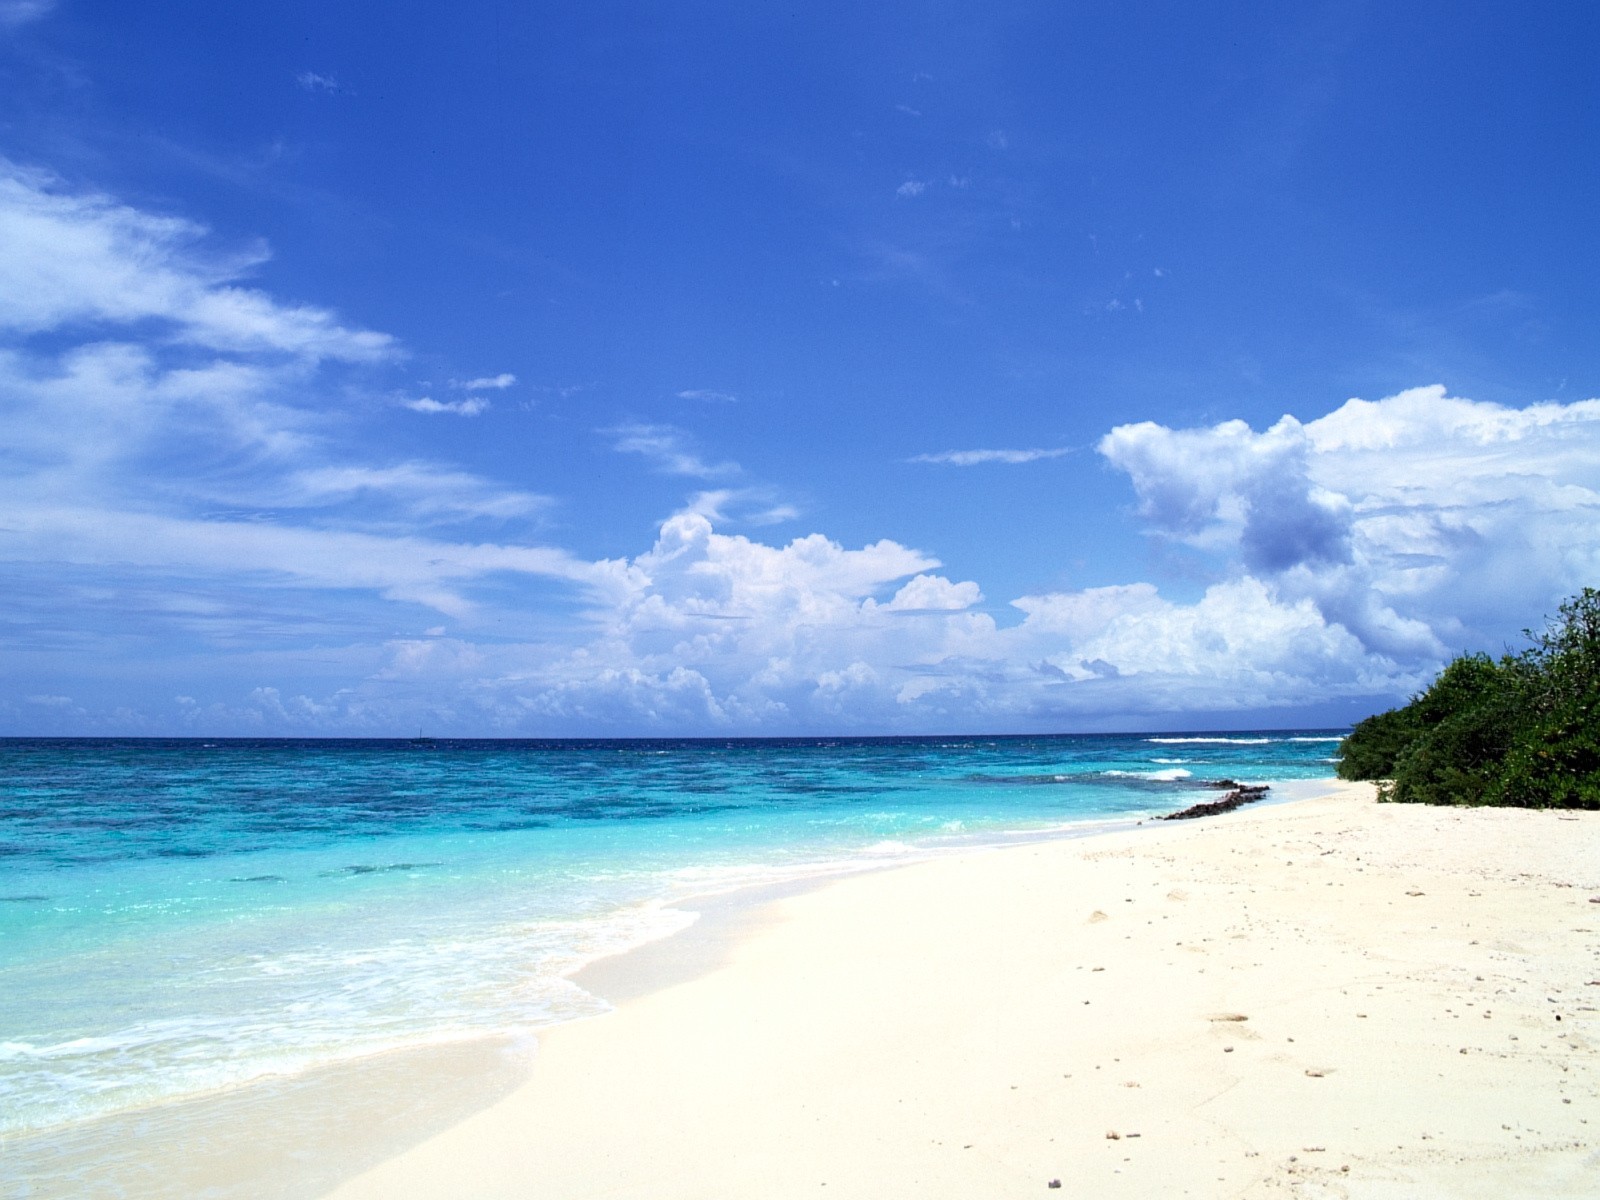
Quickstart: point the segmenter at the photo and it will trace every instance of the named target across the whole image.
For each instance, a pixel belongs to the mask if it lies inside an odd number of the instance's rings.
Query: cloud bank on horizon
[[[24,647],[29,615],[12,608],[13,654],[47,654],[90,679],[131,631],[93,628],[96,607],[139,608],[147,630],[169,625],[189,651],[232,660],[236,694],[203,703],[192,696],[101,712],[55,689],[5,700],[0,716],[15,729],[64,724],[81,731],[392,733],[412,725],[480,733],[898,731],[1183,724],[1191,713],[1259,715],[1336,698],[1396,696],[1420,687],[1445,658],[1600,575],[1600,400],[1509,407],[1450,396],[1435,384],[1256,431],[1240,419],[1185,429],[1148,421],[1110,427],[1096,451],[1131,483],[1145,536],[1191,556],[1208,581],[1195,598],[1173,598],[1148,581],[987,598],[983,581],[949,577],[934,552],[882,539],[851,549],[820,531],[774,543],[717,529],[730,493],[702,494],[662,522],[653,544],[617,558],[584,559],[540,525],[550,499],[440,461],[371,457],[338,409],[350,368],[404,355],[396,340],[240,283],[264,252],[209,254],[200,227],[66,187],[45,173],[9,164],[0,176],[1,397],[7,428],[0,558],[39,608],[80,614]],[[674,429],[635,425],[595,431],[663,473],[700,478],[739,473],[736,463],[706,464]],[[415,637],[352,637],[336,613],[349,603],[429,610],[468,632]],[[337,686],[316,693],[282,686],[297,653],[337,658]],[[252,650],[252,631],[277,622],[319,629],[317,651]],[[1032,464],[1050,451],[927,454],[926,462]],[[550,603],[506,597],[507,581],[540,583]],[[465,386],[506,390],[506,372]],[[179,670],[149,681],[183,687]],[[465,410],[409,401],[420,412]]]

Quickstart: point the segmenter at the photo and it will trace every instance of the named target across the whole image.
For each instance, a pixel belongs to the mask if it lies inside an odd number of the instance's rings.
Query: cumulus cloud
[[[1312,601],[1320,613],[1351,631],[1374,653],[1435,660],[1451,648],[1490,643],[1512,613],[1538,613],[1597,577],[1600,551],[1600,401],[1509,407],[1451,397],[1438,386],[1413,389],[1375,402],[1356,399],[1305,425],[1289,416],[1259,434],[1238,420],[1186,431],[1145,423],[1114,428],[1100,443],[1100,453],[1129,474],[1151,535],[1232,561],[1241,572],[1268,582],[1281,596]]]
[[[928,186],[928,181],[909,179],[902,183],[896,190],[896,195],[902,198],[913,198],[919,196],[925,192]]]
[[[919,574],[900,588],[886,605],[882,606],[885,611],[955,611],[968,608],[982,601],[983,597],[978,585],[971,581],[956,583],[939,576]]]
[[[467,417],[477,416],[490,407],[487,401],[477,397],[472,397],[458,401],[439,401],[429,397],[423,397],[403,402],[401,406],[414,411],[430,415],[449,414]]]
[[[913,457],[907,461],[915,463],[962,466],[990,464],[1021,464],[1064,456],[1070,451],[1065,448],[991,449],[955,450],[922,454]]]
[[[894,707],[894,691],[905,679],[895,661],[936,661],[946,654],[952,624],[991,623],[987,617],[958,611],[978,598],[975,585],[956,585],[931,574],[939,563],[925,554],[886,539],[854,550],[815,533],[778,546],[716,532],[708,518],[685,512],[664,522],[655,546],[628,563],[631,589],[612,606],[591,613],[602,633],[564,659],[544,666],[541,711],[548,717],[582,713],[594,718],[607,705],[658,728],[665,712],[679,720],[688,704],[705,727],[813,728],[826,721],[857,725]],[[919,597],[930,611],[911,611]]]

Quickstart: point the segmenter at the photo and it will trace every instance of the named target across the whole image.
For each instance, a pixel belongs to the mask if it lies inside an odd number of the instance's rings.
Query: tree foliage
[[[1561,604],[1559,616],[1540,631],[1527,631],[1531,646],[1496,660],[1482,654],[1462,656],[1451,662],[1430,687],[1405,706],[1359,722],[1340,746],[1338,774],[1343,779],[1379,780],[1380,799],[1405,802],[1600,809],[1600,591],[1589,588]]]

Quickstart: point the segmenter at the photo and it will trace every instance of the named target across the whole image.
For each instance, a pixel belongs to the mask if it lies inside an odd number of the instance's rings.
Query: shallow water
[[[565,978],[582,963],[675,930],[694,918],[672,905],[696,893],[867,867],[1178,809],[1199,798],[1203,781],[1224,777],[1252,781],[1329,778],[1337,733],[981,738],[501,742],[0,740],[0,1135],[65,1131],[266,1078],[290,1079],[381,1052],[519,1036],[544,1024],[602,1011],[605,1005]]]

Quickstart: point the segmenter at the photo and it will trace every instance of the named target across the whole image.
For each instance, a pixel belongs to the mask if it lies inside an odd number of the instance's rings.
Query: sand
[[[1314,799],[1080,840],[1018,846],[840,880],[717,917],[701,930],[616,961],[585,982],[622,999],[613,1013],[544,1032],[530,1080],[505,1098],[336,1189],[339,1200],[468,1197],[834,1198],[1047,1196],[1114,1197],[1595,1197],[1600,1187],[1600,815],[1376,805],[1365,786],[1345,785]]]

